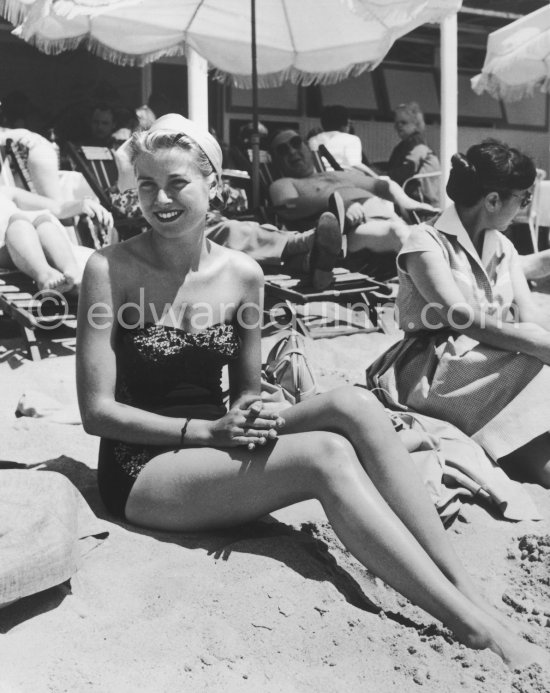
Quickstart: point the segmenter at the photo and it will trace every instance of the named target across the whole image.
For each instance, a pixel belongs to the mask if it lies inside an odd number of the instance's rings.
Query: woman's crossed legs
[[[241,524],[300,501],[315,498],[320,501],[334,530],[348,550],[369,569],[405,596],[447,625],[460,641],[474,648],[490,648],[513,666],[544,660],[547,654],[511,633],[488,611],[483,610],[475,598],[472,587],[447,540],[444,531],[403,446],[395,434],[387,416],[371,394],[356,388],[341,388],[285,410],[285,432],[275,444],[251,452],[244,449],[188,448],[158,456],[147,464],[134,484],[126,506],[126,518],[135,524],[165,530],[195,531]]]

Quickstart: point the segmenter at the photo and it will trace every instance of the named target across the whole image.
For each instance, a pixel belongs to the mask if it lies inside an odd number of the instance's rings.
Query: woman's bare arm
[[[85,430],[90,434],[127,442],[163,445],[176,447],[180,439],[184,419],[161,416],[132,406],[117,402],[115,398],[116,370],[115,342],[117,330],[117,312],[125,299],[122,283],[115,278],[124,276],[120,262],[123,254],[120,248],[114,248],[120,257],[115,260],[100,252],[92,255],[85,269],[79,301],[77,340],[77,384],[79,404]],[[193,426],[194,434],[188,429],[185,440],[189,443],[201,444],[205,435],[200,426]],[[131,258],[125,253],[126,263]]]
[[[538,324],[542,327],[546,327],[540,318],[540,311],[538,311],[534,302],[533,297],[523,270],[521,257],[518,255],[512,258],[511,269],[511,277],[516,305],[519,312],[519,320],[522,322],[534,323]]]
[[[514,352],[520,352],[537,357],[545,363],[550,363],[550,333],[539,326],[529,322],[509,323],[497,319],[470,306],[454,280],[451,270],[437,251],[424,251],[407,254],[401,260],[425,300],[439,316],[442,324],[456,329],[456,325],[465,325],[459,330],[470,337],[494,347]]]
[[[264,276],[260,267],[248,257],[238,258],[239,266],[239,272],[242,277],[242,300],[237,313],[237,328],[241,343],[238,360],[230,364],[229,372],[231,399],[232,404],[244,396],[255,394],[260,396],[261,350],[261,328],[263,305],[263,298]]]
[[[418,201],[406,194],[399,184],[392,180],[388,180],[390,198],[402,211],[412,211],[416,210],[418,211],[437,212],[439,210],[431,205]]]
[[[64,201],[60,201],[28,191],[17,188],[6,188],[3,190],[21,210],[33,211],[46,210],[50,212],[59,219],[64,219],[83,214],[87,214],[91,217],[96,218],[101,222],[107,225],[112,225],[113,222],[112,215],[95,200],[91,198],[86,198]]]
[[[93,255],[86,266],[80,294],[77,339],[77,384],[79,403],[84,427],[87,433],[125,442],[177,447],[181,439],[181,431],[186,419],[161,416],[115,400],[116,370],[115,344],[117,329],[117,314],[126,299],[121,277],[130,274],[129,267],[132,257],[119,246],[111,249],[112,253],[100,252]],[[240,370],[243,376],[237,408],[217,420],[190,419],[185,435],[185,445],[225,447],[258,442],[260,434],[267,432],[271,424],[266,416],[248,424],[243,434],[242,429],[248,407],[259,398],[259,358],[259,328],[245,336]],[[247,297],[255,301],[257,281],[251,276]],[[244,307],[245,322],[252,317]]]

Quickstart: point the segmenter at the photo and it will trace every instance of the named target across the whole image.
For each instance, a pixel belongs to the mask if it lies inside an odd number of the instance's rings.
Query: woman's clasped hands
[[[284,419],[275,411],[269,411],[262,401],[259,395],[249,394],[241,397],[235,402],[224,416],[209,424],[211,440],[209,444],[215,447],[228,447],[247,446],[249,450],[254,450],[258,445],[263,446],[269,441],[277,439],[279,430],[284,426]]]

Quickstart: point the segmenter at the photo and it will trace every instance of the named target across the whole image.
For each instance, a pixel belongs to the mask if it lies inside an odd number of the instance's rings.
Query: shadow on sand
[[[331,583],[349,603],[357,608],[377,614],[382,610],[376,603],[376,595],[379,590],[374,580],[374,576],[363,571],[365,578],[362,585],[344,568],[337,561],[330,549],[330,538],[326,541],[313,534],[311,522],[304,524],[300,530],[268,516],[257,521],[225,530],[204,532],[184,533],[153,531],[136,527],[110,515],[101,501],[96,481],[96,472],[83,463],[65,456],[35,464],[32,467],[62,473],[77,487],[97,517],[131,532],[150,537],[158,541],[175,544],[189,550],[203,550],[214,560],[229,561],[233,552],[241,552],[269,558],[284,564],[306,579]],[[66,583],[58,588],[53,588],[32,597],[25,598],[25,610],[19,610],[17,603],[0,610],[0,632],[6,632],[18,623],[18,612],[29,613],[29,603],[31,617],[56,607],[70,592],[70,586]],[[364,588],[373,593],[372,597],[365,593]],[[395,618],[401,621],[402,617],[396,614]]]

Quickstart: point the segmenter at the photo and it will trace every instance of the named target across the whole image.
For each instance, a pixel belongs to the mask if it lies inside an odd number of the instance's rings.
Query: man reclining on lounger
[[[337,191],[344,201],[347,235],[347,252],[352,253],[365,249],[377,252],[398,251],[410,232],[410,228],[394,211],[392,205],[381,206],[381,202],[386,200],[395,203],[401,211],[436,211],[433,207],[418,202],[406,195],[398,184],[388,179],[378,179],[367,176],[360,170],[351,168],[341,171],[316,172],[310,150],[296,131],[290,129],[279,132],[270,144],[274,163],[284,176],[273,182],[270,188],[270,198],[280,217],[292,224],[294,228],[306,228],[312,219],[329,208],[330,195]],[[550,249],[520,256],[524,273],[528,280],[539,280],[550,275]],[[339,257],[333,257],[335,263]]]
[[[280,217],[299,228],[307,227],[311,221],[329,208],[330,198],[336,191],[344,202],[348,247],[349,254],[364,249],[376,252],[398,251],[408,236],[410,230],[407,224],[395,211],[394,204],[403,212],[418,211],[436,212],[436,208],[411,198],[392,180],[369,177],[363,171],[353,168],[337,171],[316,172],[311,151],[296,131],[289,129],[278,133],[270,144],[274,163],[284,176],[271,184],[269,192],[272,203]]]

